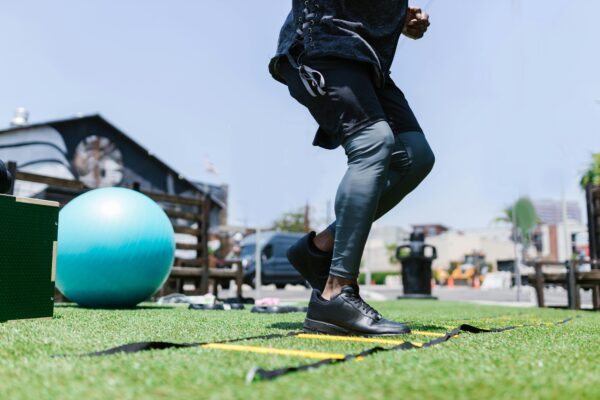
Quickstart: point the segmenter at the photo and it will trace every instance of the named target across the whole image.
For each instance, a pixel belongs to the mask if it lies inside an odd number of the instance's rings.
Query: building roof
[[[222,208],[226,207],[220,188],[214,185],[202,184],[190,181],[178,172],[157,157],[151,152],[134,140],[113,124],[99,114],[90,114],[92,115],[77,116],[69,118],[48,121],[20,126],[15,126],[5,129],[0,129],[0,135],[10,133],[44,127],[53,127],[85,121],[99,124],[109,128],[121,139],[126,142],[134,148],[147,156],[149,160],[156,163],[179,179],[183,183],[200,193],[210,195],[211,199]]]

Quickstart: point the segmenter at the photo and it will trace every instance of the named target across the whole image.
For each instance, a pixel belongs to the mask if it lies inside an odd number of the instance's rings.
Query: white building
[[[475,253],[483,254],[487,263],[491,263],[495,267],[498,260],[514,259],[514,243],[510,240],[511,232],[510,227],[496,227],[489,228],[466,230],[461,231],[455,230],[451,230],[439,235],[426,238],[426,243],[436,247],[438,256],[431,266],[434,268],[439,268],[448,269],[451,262],[462,262],[465,255]]]
[[[533,202],[537,213],[542,222],[534,232],[533,237],[534,245],[537,251],[537,256],[546,260],[559,261],[563,261],[572,257],[574,253],[580,250],[587,252],[587,226],[582,222],[581,211],[577,202],[573,201],[566,201],[564,202],[556,200],[537,200]]]
[[[532,245],[527,252],[529,257],[557,261],[563,261],[572,257],[574,252],[587,250],[587,226],[582,223],[581,211],[576,201],[566,201],[563,207],[562,202],[554,200],[539,200],[533,202],[541,222],[532,235]],[[426,234],[426,243],[436,247],[438,257],[433,263],[433,268],[449,269],[451,262],[463,262],[465,255],[476,253],[484,255],[486,263],[490,263],[496,269],[498,260],[513,260],[515,256],[515,247],[511,239],[511,226],[507,223],[506,226],[464,230],[447,230],[443,225],[416,225],[412,227],[434,233]],[[407,243],[410,235],[409,230],[396,226],[389,226],[374,224],[364,250],[361,266],[362,271],[399,271],[399,264],[390,262],[394,255],[393,248]],[[563,223],[563,214],[567,214],[567,224]]]
[[[460,231],[456,230],[450,230],[439,235],[426,237],[426,243],[436,247],[438,257],[433,263],[433,268],[440,267],[447,270],[453,261],[462,262],[466,254],[481,253],[486,256],[486,262],[491,263],[496,267],[496,260],[514,259],[514,246],[510,239],[510,227],[504,227],[490,228],[467,230]],[[363,254],[361,269],[364,271],[368,270],[372,272],[385,271],[398,271],[400,267],[398,263],[392,263],[390,259],[394,257],[395,247],[408,243],[410,234],[408,230],[400,227],[374,225],[372,229]]]
[[[562,201],[551,199],[542,199],[538,200],[534,200],[533,203],[536,211],[543,224],[548,224],[548,225],[561,223],[563,219],[563,214],[567,214],[567,220],[572,220],[580,223],[582,222],[581,215],[581,210],[577,201],[565,201],[564,206]]]
[[[373,225],[363,253],[361,268],[364,271],[368,270],[372,272],[385,271],[394,271],[398,272],[400,267],[398,263],[391,263],[389,258],[394,256],[394,251],[389,250],[390,245],[394,248],[400,245],[407,243],[410,235],[409,231],[403,228],[398,226],[380,225],[376,223]]]
[[[566,224],[562,223],[547,225],[542,225],[537,228],[534,237],[534,243],[539,257],[547,260],[562,261],[572,258],[575,252],[582,251],[587,253],[587,226],[575,220],[567,220]]]

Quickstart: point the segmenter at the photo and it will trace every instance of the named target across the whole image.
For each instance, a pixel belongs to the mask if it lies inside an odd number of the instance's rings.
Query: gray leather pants
[[[395,206],[423,180],[432,169],[435,158],[422,132],[402,132],[394,135],[387,122],[381,121],[346,137],[342,145],[348,158],[348,168],[337,190],[335,202],[336,220],[328,227],[335,235],[332,264],[330,274],[348,279],[358,278],[361,258],[372,223]]]

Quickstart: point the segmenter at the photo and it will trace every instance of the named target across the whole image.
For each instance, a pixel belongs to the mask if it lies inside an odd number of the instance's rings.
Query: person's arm
[[[409,7],[404,27],[402,33],[406,36],[413,39],[418,39],[422,38],[430,24],[429,20],[429,16],[427,13],[416,7]]]

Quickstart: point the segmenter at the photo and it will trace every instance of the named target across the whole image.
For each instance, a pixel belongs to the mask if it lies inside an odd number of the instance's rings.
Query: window
[[[278,240],[274,242],[274,256],[277,257],[286,257],[287,250],[295,243],[295,240]]]
[[[255,256],[255,245],[253,244],[250,244],[242,246],[241,251],[240,258],[243,260],[253,260]]]
[[[273,257],[273,245],[271,244],[269,244],[265,246],[262,252],[263,256],[263,259],[267,260]]]
[[[532,234],[532,242],[535,248],[538,253],[542,253],[544,249],[543,248],[543,236],[541,232],[536,232]]]
[[[263,250],[263,260],[267,260],[273,257],[273,245],[271,244],[267,244]]]

